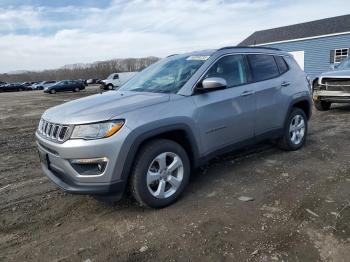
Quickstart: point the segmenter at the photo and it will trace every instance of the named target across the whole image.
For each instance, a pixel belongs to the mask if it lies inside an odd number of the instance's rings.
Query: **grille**
[[[70,127],[68,126],[50,122],[43,119],[41,119],[38,128],[38,133],[43,137],[49,140],[55,141],[58,142],[62,142],[66,141],[69,137],[69,135]]]
[[[326,90],[333,91],[341,91],[350,92],[350,79],[346,78],[324,78],[323,80],[322,78],[322,83],[326,88]]]

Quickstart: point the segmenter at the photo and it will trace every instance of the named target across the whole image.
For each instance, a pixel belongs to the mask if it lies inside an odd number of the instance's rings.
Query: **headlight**
[[[71,139],[96,139],[105,138],[109,137],[113,135],[121,129],[125,122],[124,120],[113,120],[109,121],[90,124],[77,125],[75,126],[71,135]]]

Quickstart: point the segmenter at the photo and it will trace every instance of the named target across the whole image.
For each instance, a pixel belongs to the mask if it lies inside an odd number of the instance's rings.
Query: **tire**
[[[113,90],[114,86],[110,84],[108,85],[107,86],[108,91],[109,90]]]
[[[285,125],[283,137],[281,137],[278,143],[279,148],[283,150],[290,151],[294,151],[302,148],[305,143],[308,129],[308,120],[304,111],[299,108],[293,108],[292,112],[289,115]]]
[[[136,157],[129,184],[131,193],[135,200],[142,206],[154,208],[163,208],[175,202],[180,196],[182,194],[188,183],[190,175],[190,163],[186,152],[178,143],[168,140],[162,139],[158,139],[149,142],[140,149]],[[174,170],[170,171],[169,167],[176,162],[177,164]],[[151,173],[154,175],[149,175]]]
[[[80,90],[78,87],[74,88],[73,92],[74,91],[75,92],[79,92]]]
[[[54,89],[52,89],[48,92],[51,94],[55,94],[56,92],[56,90]]]
[[[326,111],[330,110],[331,104],[331,102],[323,101],[315,101],[314,104],[316,109],[320,111]]]

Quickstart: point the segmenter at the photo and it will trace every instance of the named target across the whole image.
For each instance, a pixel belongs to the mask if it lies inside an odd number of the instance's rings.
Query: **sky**
[[[116,58],[155,56],[162,57],[172,54],[196,50],[217,48],[230,45],[236,45],[255,31],[277,27],[350,13],[349,0],[292,0],[173,0],[37,0],[0,0],[0,73],[11,72],[19,70],[39,70],[57,68],[67,64],[86,63]]]

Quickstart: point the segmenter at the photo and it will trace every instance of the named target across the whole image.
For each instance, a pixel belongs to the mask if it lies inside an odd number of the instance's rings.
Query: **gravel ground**
[[[86,91],[78,93],[63,93],[48,95],[38,92],[0,93],[0,261],[350,261],[350,106],[338,105],[328,112],[314,112],[310,125],[309,136],[305,147],[297,152],[282,152],[270,144],[263,144],[216,158],[193,174],[189,186],[180,200],[170,207],[161,210],[143,209],[127,198],[112,207],[87,196],[79,196],[66,194],[56,188],[41,172],[36,152],[34,134],[40,116],[47,108],[67,101],[98,92],[96,87],[88,87]],[[254,201],[244,202],[237,199],[242,196],[253,197]]]

